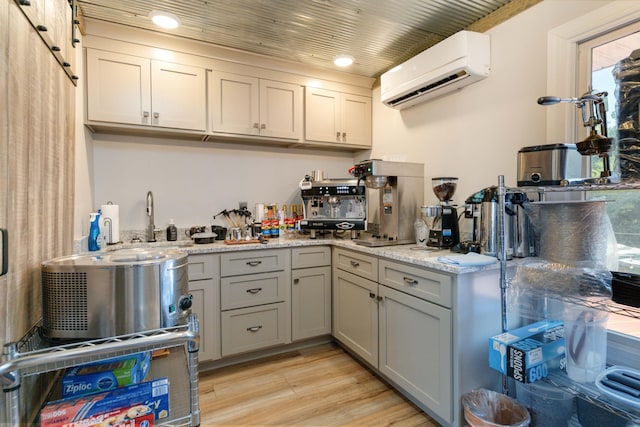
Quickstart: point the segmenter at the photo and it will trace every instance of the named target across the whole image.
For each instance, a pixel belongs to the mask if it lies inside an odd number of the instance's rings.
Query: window
[[[595,93],[607,92],[607,135],[613,139],[611,151],[611,166],[614,176],[621,174],[621,164],[619,160],[618,142],[622,140],[623,155],[630,151],[624,148],[638,145],[632,141],[638,137],[638,124],[640,120],[640,98],[623,94],[629,79],[640,86],[640,72],[630,71],[629,57],[636,49],[640,54],[640,22],[635,22],[597,36],[578,44],[578,96],[591,91]],[[619,266],[617,270],[640,274],[640,190],[623,191],[619,190],[614,192],[588,192],[587,198],[603,197],[608,198],[607,209],[618,245]],[[609,329],[625,334],[640,337],[640,321],[624,316],[612,314],[609,319]],[[589,171],[591,177],[598,178],[603,168],[603,160],[597,156],[590,156]],[[588,129],[583,127],[581,118],[577,124],[578,141],[588,136]],[[623,163],[622,168],[627,167],[628,163]],[[640,57],[637,62],[640,68]]]

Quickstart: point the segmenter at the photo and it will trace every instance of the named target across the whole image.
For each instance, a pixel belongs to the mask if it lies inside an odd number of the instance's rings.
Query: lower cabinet
[[[291,295],[291,310],[292,340],[296,341],[331,334],[331,248],[327,246],[314,246],[314,247],[292,248]]]
[[[188,257],[188,286],[189,292],[192,296],[192,311],[198,316],[200,332],[199,353],[199,362],[206,362],[221,358],[220,341],[220,271],[219,256],[211,254],[195,254]]]
[[[379,304],[378,311],[379,345],[379,360],[378,367],[381,372],[445,420],[451,420],[452,408],[452,316],[451,310],[381,285],[378,285]]]
[[[291,342],[290,292],[291,288],[290,276],[291,254],[289,249],[274,249],[226,253],[221,255],[220,303],[221,311],[221,353],[223,357]]]
[[[377,283],[339,269],[334,269],[333,286],[333,336],[364,360],[374,366],[378,367],[378,322]]]

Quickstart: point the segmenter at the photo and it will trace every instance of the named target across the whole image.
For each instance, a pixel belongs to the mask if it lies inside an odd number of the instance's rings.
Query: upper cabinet
[[[310,141],[344,144],[367,147],[371,147],[371,126],[372,122],[371,97],[364,96],[311,87],[307,87],[305,93],[305,140]]]
[[[214,133],[223,133],[295,140],[301,140],[302,136],[303,111],[302,104],[302,89],[300,85],[223,72],[213,71],[211,85],[212,95],[212,129]]]
[[[87,122],[105,122],[114,124],[137,125],[206,132],[206,88],[205,69],[196,67],[171,63],[135,56],[87,48]]]

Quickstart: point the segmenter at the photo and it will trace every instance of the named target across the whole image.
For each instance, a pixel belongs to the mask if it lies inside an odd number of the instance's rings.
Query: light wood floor
[[[324,344],[257,361],[201,373],[199,381],[201,420],[201,426],[403,426],[438,427],[436,422],[357,362],[335,344]]]

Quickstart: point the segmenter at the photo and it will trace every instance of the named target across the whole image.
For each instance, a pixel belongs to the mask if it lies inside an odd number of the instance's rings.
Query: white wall
[[[488,78],[441,98],[400,111],[391,109],[376,101],[380,99],[379,87],[374,90],[373,145],[372,157],[394,154],[405,154],[408,160],[425,163],[425,203],[430,204],[438,202],[431,189],[430,177],[454,176],[459,178],[458,189],[453,201],[461,205],[468,196],[485,187],[498,184],[498,175],[504,175],[507,186],[516,186],[517,152],[521,147],[542,144],[573,141],[546,141],[546,108],[536,104],[537,98],[547,94],[547,33],[551,29],[608,3],[604,1],[546,0],[487,32],[491,37],[491,73]],[[576,96],[576,94],[548,94],[563,96]]]
[[[298,186],[299,181],[316,169],[323,169],[330,178],[348,177],[347,169],[354,164],[352,153],[344,153],[217,143],[94,134],[93,138],[94,168],[94,199],[97,207],[110,201],[120,206],[120,230],[144,230],[146,222],[146,195],[148,190],[154,191],[155,225],[163,229],[167,226],[169,218],[174,218],[178,227],[211,224],[214,215],[225,209],[237,208],[240,201],[246,201],[251,211],[256,203],[301,203]],[[223,217],[214,222],[225,225]]]
[[[524,146],[563,141],[546,141],[546,109],[536,104],[537,97],[547,94],[547,34],[549,30],[606,4],[609,1],[573,0],[546,0],[487,32],[491,35],[492,72],[489,78],[441,98],[400,112],[386,107],[380,101],[379,87],[373,91],[373,151],[358,153],[356,161],[366,157],[379,158],[388,155],[402,155],[409,161],[423,162],[425,166],[425,202],[431,204],[437,202],[431,190],[430,177],[457,176],[460,180],[454,202],[461,203],[473,192],[497,183],[497,175],[504,175],[507,185],[515,185],[517,151]],[[259,202],[289,203],[298,195],[297,182],[313,169],[325,169],[331,177],[343,177],[354,160],[351,154],[280,148],[205,143],[147,138],[88,134],[86,142],[79,139],[79,152],[87,157],[78,159],[80,171],[90,170],[88,177],[81,173],[76,188],[76,239],[86,233],[87,205],[92,204],[94,209],[109,201],[120,205],[120,229],[144,229],[145,219],[144,199],[148,190],[154,191],[157,226],[165,227],[169,218],[175,218],[179,227],[208,224],[213,215],[225,208],[236,208],[238,201],[247,201],[250,207]],[[571,97],[576,94],[552,94]],[[87,190],[87,181],[94,183]]]

